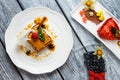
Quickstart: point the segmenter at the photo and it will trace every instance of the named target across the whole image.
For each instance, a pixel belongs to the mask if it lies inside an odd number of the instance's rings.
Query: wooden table
[[[101,45],[102,45],[106,54],[106,70],[107,68],[106,77],[107,79],[105,80],[120,80],[120,62],[118,58],[108,49],[98,40],[90,33],[85,29],[78,23],[74,20],[72,19],[70,15],[70,11],[81,1],[79,0],[0,0],[0,80],[86,80],[88,79],[87,74],[87,72],[83,62],[83,53],[85,53],[87,51],[95,50],[95,47],[100,44]],[[10,22],[14,15],[23,10],[30,7],[34,7],[35,6],[44,6],[49,8],[59,13],[64,16],[72,29],[73,36],[74,42],[74,46],[66,63],[61,67],[54,71],[50,73],[38,75],[34,75],[27,72],[23,70],[18,68],[13,64],[8,55],[6,51],[5,46],[4,35],[7,28]],[[120,20],[120,0],[97,0],[114,15]]]

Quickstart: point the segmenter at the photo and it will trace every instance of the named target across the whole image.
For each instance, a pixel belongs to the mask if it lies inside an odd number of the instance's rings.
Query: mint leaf
[[[39,35],[39,39],[44,42],[45,40],[44,34],[43,33]]]
[[[40,40],[44,42],[45,41],[45,37],[43,31],[42,33],[42,29],[43,28],[39,27],[38,32],[38,36]]]

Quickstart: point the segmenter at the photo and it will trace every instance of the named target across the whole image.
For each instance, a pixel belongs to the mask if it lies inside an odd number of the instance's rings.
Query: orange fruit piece
[[[97,50],[97,55],[101,56],[103,54],[101,50]]]
[[[85,15],[82,19],[82,20],[85,24],[87,20],[87,17]]]
[[[91,2],[89,1],[87,1],[86,4],[89,8],[91,6]]]
[[[81,17],[84,15],[84,11],[82,9],[79,13]]]

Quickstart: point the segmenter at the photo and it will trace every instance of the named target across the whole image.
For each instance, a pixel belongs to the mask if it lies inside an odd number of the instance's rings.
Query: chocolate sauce
[[[97,16],[95,15],[97,14],[95,10],[87,9],[89,10],[84,10],[85,15],[88,19],[89,20],[97,25],[97,24],[101,23],[101,22]],[[92,16],[90,16],[89,12],[93,12],[95,14]]]

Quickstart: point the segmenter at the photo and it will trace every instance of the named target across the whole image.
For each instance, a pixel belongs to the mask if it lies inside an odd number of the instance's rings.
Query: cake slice
[[[38,52],[49,45],[50,44],[52,43],[52,40],[50,36],[46,33],[44,29],[42,29],[42,27],[40,32],[39,31],[39,29],[43,23],[47,18],[45,17],[44,16],[40,24],[35,24],[37,25],[33,26],[32,30],[34,31],[31,31],[28,35],[28,40],[27,40],[30,45],[32,45],[33,48]],[[38,36],[41,35],[43,36]],[[41,32],[41,34],[38,33],[40,33]]]

